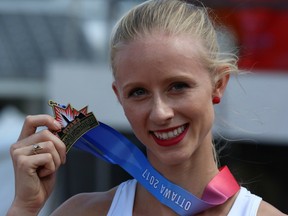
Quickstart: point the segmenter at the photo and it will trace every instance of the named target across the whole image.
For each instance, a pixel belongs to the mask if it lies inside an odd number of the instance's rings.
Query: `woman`
[[[145,145],[147,152],[147,157],[152,166],[168,179],[201,199],[206,186],[213,177],[219,173],[214,148],[212,142],[212,134],[211,130],[214,118],[214,110],[213,105],[219,103],[224,93],[230,73],[237,71],[236,60],[233,55],[219,54],[216,35],[213,25],[209,19],[205,9],[179,0],[152,0],[144,3],[133,9],[120,20],[116,27],[111,39],[111,62],[114,76],[113,89],[119,100],[137,138]],[[14,164],[16,183],[16,196],[7,215],[36,215],[50,195],[55,182],[55,173],[61,164],[65,163],[65,145],[52,132],[60,129],[60,125],[51,116],[45,115],[27,116],[17,143],[12,145],[11,152]],[[177,215],[174,211],[161,203],[136,181],[132,179],[107,192],[78,194],[67,201],[52,214],[54,215]],[[222,204],[205,210],[196,215],[256,215],[261,216],[270,215],[284,215],[274,207],[249,192],[242,186],[239,191]],[[47,126],[48,130],[35,133],[38,126]],[[38,144],[33,146],[38,154],[31,154],[31,144]]]

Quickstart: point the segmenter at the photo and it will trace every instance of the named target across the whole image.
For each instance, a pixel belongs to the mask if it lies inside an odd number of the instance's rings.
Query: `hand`
[[[15,177],[15,197],[7,215],[19,215],[19,211],[23,215],[37,215],[52,192],[56,177],[56,172],[60,165],[65,163],[66,157],[66,146],[53,132],[61,129],[61,125],[52,117],[48,115],[37,115],[33,116],[27,116],[23,125],[23,127],[17,142],[10,147],[10,152],[13,162]],[[43,126],[48,128],[37,132],[37,128]]]

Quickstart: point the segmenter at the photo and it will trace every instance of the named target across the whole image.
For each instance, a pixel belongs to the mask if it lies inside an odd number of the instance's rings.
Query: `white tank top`
[[[119,185],[115,194],[107,216],[132,216],[134,201],[135,194],[137,181],[134,179],[122,183]],[[262,199],[256,195],[252,194],[245,188],[241,187],[240,191],[230,211],[227,216],[256,216],[260,203]]]

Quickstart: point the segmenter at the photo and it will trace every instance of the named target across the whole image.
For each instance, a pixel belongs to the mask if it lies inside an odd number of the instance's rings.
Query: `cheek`
[[[178,106],[182,108],[180,109],[189,116],[186,116],[194,119],[194,120],[198,119],[200,121],[205,121],[201,123],[207,122],[209,125],[214,119],[214,109],[211,101],[209,96],[203,95],[203,97],[195,98],[192,100],[186,100],[186,102],[182,103],[178,103]]]
[[[136,137],[142,142],[143,142],[143,137],[145,137],[147,132],[146,124],[147,118],[146,119],[147,113],[147,109],[144,109],[143,106],[137,106],[129,104],[130,105],[124,104],[123,108],[124,110],[125,115],[130,124],[131,127]]]
[[[214,118],[214,111],[213,107],[211,103],[206,103],[206,104],[198,108],[200,109],[198,111],[199,121],[203,122],[199,125],[202,125],[204,131],[210,131],[213,126]]]
[[[143,117],[143,115],[142,111],[139,107],[139,110],[136,106],[129,104],[124,103],[122,106],[123,106],[124,111],[125,115],[129,122],[132,128],[134,129],[135,126],[137,126],[139,127]]]

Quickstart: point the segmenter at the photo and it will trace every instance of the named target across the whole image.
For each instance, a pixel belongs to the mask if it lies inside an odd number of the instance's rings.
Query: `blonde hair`
[[[115,65],[115,57],[118,50],[124,45],[132,41],[151,34],[156,31],[165,33],[172,36],[183,35],[183,34],[190,35],[193,39],[197,38],[204,48],[205,53],[199,53],[204,66],[206,66],[211,75],[213,83],[216,84],[221,77],[231,73],[237,73],[237,57],[231,53],[220,53],[218,44],[216,31],[213,23],[208,11],[205,7],[198,6],[179,0],[149,0],[132,9],[119,20],[114,29],[112,34],[110,48],[111,48],[110,59],[113,73],[115,77],[117,69],[117,65]]]

